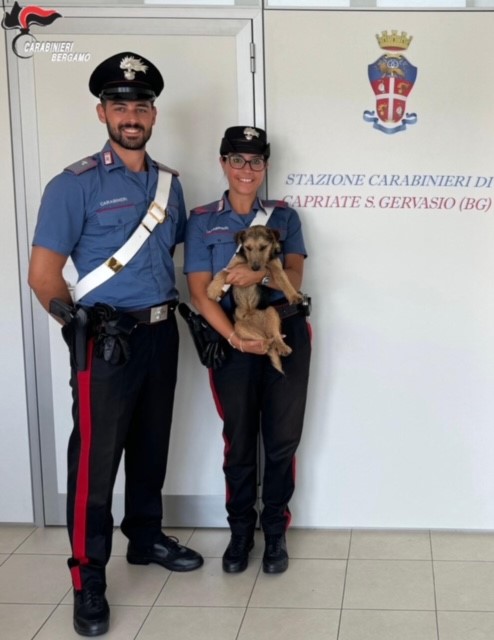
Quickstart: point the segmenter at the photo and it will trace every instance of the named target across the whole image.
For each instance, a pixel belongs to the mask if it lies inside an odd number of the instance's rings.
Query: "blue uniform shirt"
[[[233,211],[228,199],[228,192],[225,192],[221,200],[193,209],[188,220],[185,245],[184,273],[205,272],[217,273],[229,263],[238,248],[233,238],[236,233],[248,227],[260,208],[275,207],[266,226],[279,232],[282,252],[279,257],[283,263],[284,254],[298,254],[307,256],[302,233],[301,224],[298,214],[283,201],[262,201],[256,199],[252,211],[246,215],[239,215]],[[284,295],[279,291],[267,288],[270,302],[280,298]],[[226,296],[223,303],[225,307],[229,307],[229,296]]]
[[[33,241],[33,245],[43,247],[72,258],[80,279],[104,262],[122,246],[140,223],[155,195],[158,177],[158,164],[146,154],[147,172],[137,173],[128,170],[108,142],[101,152],[72,165],[50,181],[43,194]],[[175,285],[175,270],[172,256],[175,245],[184,241],[186,220],[186,212],[182,189],[176,173],[167,168],[174,174],[167,205],[168,217],[164,223],[157,226],[149,238],[126,266],[109,280],[87,294],[80,302],[87,305],[103,302],[121,309],[145,308],[179,297]]]

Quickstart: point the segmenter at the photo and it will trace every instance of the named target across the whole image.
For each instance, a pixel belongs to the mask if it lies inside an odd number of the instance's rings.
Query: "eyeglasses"
[[[247,163],[252,171],[262,171],[266,167],[267,161],[261,156],[256,156],[250,160],[246,160],[242,155],[236,154],[231,154],[223,157],[224,160],[228,160],[230,166],[235,169],[240,169],[244,168]]]

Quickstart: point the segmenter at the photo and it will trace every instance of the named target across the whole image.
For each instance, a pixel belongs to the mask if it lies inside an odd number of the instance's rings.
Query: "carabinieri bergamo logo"
[[[35,48],[31,45],[37,40],[30,32],[31,25],[35,25],[46,26],[51,24],[58,18],[63,16],[55,10],[48,10],[35,6],[21,7],[16,0],[10,12],[6,11],[4,0],[3,3],[4,14],[1,25],[6,30],[19,29],[20,33],[12,40],[12,49],[16,56],[23,58],[30,58],[35,52]]]
[[[390,35],[384,30],[381,35],[376,35],[379,46],[387,52],[372,64],[368,65],[368,74],[369,80],[376,97],[376,111],[364,111],[363,116],[364,120],[372,123],[375,128],[387,134],[392,134],[405,130],[407,126],[417,122],[417,113],[406,113],[406,101],[414,85],[417,75],[417,67],[413,66],[399,51],[406,50],[410,44],[412,37],[403,32],[399,35],[396,30],[392,30]]]

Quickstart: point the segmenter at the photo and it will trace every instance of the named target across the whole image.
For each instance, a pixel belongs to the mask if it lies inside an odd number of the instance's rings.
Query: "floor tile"
[[[104,640],[134,640],[145,619],[149,612],[149,607],[129,607],[113,606],[110,613],[110,629],[108,633],[104,635]],[[72,606],[64,605],[60,605],[46,623],[34,640],[80,640],[81,636],[74,631],[72,619],[73,611]]]
[[[453,532],[449,531],[447,532],[433,531],[431,534],[433,556],[434,560],[475,561],[494,561],[494,533],[463,532],[457,531]]]
[[[372,611],[344,610],[342,614],[339,640],[376,640],[438,640],[435,613],[423,611]],[[461,640],[467,640],[466,636]]]
[[[0,553],[4,553],[8,554],[14,552],[19,545],[26,540],[31,533],[35,530],[36,527],[24,525],[0,525]]]
[[[439,561],[434,563],[434,569],[436,589],[437,605],[438,610],[463,611],[494,611],[494,563],[486,562],[455,562]]]
[[[338,610],[306,609],[272,609],[248,608],[237,640],[299,640],[303,639],[310,640],[337,640],[339,618],[340,614]]]
[[[0,602],[9,603],[58,604],[64,596],[69,586],[69,576],[65,560],[59,556],[49,555],[11,555],[0,567]]]
[[[388,560],[384,561],[368,560],[350,560],[348,568],[345,590],[344,609],[377,609],[434,610],[435,606],[432,573],[432,563],[423,561],[408,561]]]
[[[236,640],[238,632],[245,610],[244,608],[223,608],[217,607],[211,608],[177,607],[154,607],[136,639],[137,640],[190,640]]]
[[[287,544],[290,558],[315,558],[338,559],[348,559],[351,532],[348,530],[290,529],[287,534]]]
[[[124,535],[119,528],[114,529],[112,543],[112,549],[111,556],[125,556],[127,552],[128,540]]]
[[[218,529],[196,529],[189,540],[190,547],[201,553],[204,557],[215,558],[221,558],[230,539],[230,530],[225,528],[220,528]]]
[[[428,531],[397,531],[353,530],[349,557],[353,559],[372,559],[376,560],[383,559],[406,560],[431,560],[430,538]]]
[[[124,558],[115,557],[110,560],[107,570],[107,596],[110,604],[144,606],[153,604],[170,576],[171,572],[157,564],[143,565],[130,565]]]
[[[289,568],[285,573],[274,575],[260,573],[255,585],[248,607],[314,608],[341,608],[346,561],[339,560],[291,559]]]
[[[222,570],[221,561],[217,558],[205,558],[205,563],[199,570],[188,573],[173,573],[156,602],[156,606],[221,607],[243,607],[247,606],[259,569],[260,563],[259,559],[251,560],[246,571],[239,574],[227,574]]]
[[[15,553],[28,554],[47,554],[62,555],[66,557],[70,555],[70,544],[66,527],[40,527],[33,532],[23,543],[18,546]]]
[[[55,608],[54,605],[48,605],[0,604],[0,621],[1,637],[7,640],[31,640],[39,629],[47,619]]]
[[[132,566],[125,561],[127,540],[118,528],[114,531],[113,552],[107,571],[108,591],[112,620],[108,640],[285,640],[490,640],[494,639],[494,535],[489,533],[457,531],[405,531],[289,529],[287,536],[290,559],[289,571],[279,575],[267,575],[262,572],[260,559],[264,550],[263,533],[257,530],[248,570],[240,574],[224,574],[220,560],[230,536],[229,528],[218,529],[167,529],[165,533],[178,537],[180,542],[198,550],[205,558],[205,565],[197,571],[183,574],[170,572],[156,565]],[[0,637],[9,640],[73,640],[80,638],[72,629],[72,591],[65,559],[70,552],[65,527],[0,526]],[[435,600],[438,608],[439,638],[436,626]],[[343,599],[344,609],[340,620],[340,607]]]
[[[438,618],[439,634],[440,640],[492,640],[494,637],[494,613],[476,612],[438,612]]]

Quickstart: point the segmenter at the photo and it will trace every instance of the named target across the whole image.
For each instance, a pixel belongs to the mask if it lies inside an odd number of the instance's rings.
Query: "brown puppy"
[[[236,305],[234,330],[240,338],[253,340],[264,339],[268,346],[268,354],[274,367],[283,373],[280,356],[288,356],[293,351],[284,341],[281,332],[281,320],[275,308],[271,306],[263,310],[256,309],[261,299],[258,284],[245,287],[233,287],[233,294]],[[301,301],[302,297],[294,288],[285,274],[281,261],[276,256],[280,249],[278,232],[261,225],[254,225],[236,234],[235,240],[241,247],[225,269],[231,268],[239,264],[248,264],[253,271],[268,270],[272,283],[283,293],[291,305]],[[210,299],[219,301],[223,295],[228,273],[223,269],[213,279],[207,289],[207,294]]]

